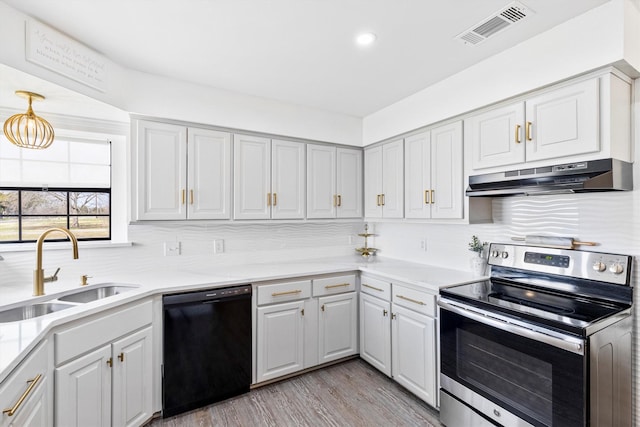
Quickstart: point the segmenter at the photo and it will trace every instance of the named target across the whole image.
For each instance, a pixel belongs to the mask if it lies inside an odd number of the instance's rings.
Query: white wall
[[[360,146],[362,141],[362,122],[360,118],[227,91],[183,82],[129,70],[105,58],[107,66],[107,89],[103,93],[25,60],[25,21],[30,18],[0,1],[0,63],[46,80],[129,112],[171,119],[176,119],[211,125],[243,129],[301,138]]]
[[[627,58],[640,71],[638,39],[632,39],[638,32],[636,25],[640,20],[637,0],[613,0],[605,4],[494,56],[398,102],[368,116],[363,119],[363,144],[368,145],[496,102]],[[627,42],[625,46],[625,34],[629,34]],[[624,22],[630,27],[625,29]]]

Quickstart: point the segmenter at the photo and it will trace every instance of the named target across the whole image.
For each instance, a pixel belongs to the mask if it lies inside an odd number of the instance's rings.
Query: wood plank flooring
[[[352,426],[412,426],[441,427],[436,411],[359,358],[256,389],[246,394],[197,410],[170,418],[153,420],[147,427],[238,426],[285,426],[308,427],[333,426],[337,427]]]

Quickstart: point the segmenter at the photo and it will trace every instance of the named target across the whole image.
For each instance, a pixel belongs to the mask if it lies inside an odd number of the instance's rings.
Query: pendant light
[[[18,96],[28,99],[28,109],[26,113],[14,115],[8,118],[4,124],[4,134],[12,144],[22,148],[37,149],[44,149],[50,146],[54,139],[54,130],[51,124],[41,117],[34,114],[32,107],[32,100],[44,100],[45,97],[36,93],[20,90],[15,92]]]

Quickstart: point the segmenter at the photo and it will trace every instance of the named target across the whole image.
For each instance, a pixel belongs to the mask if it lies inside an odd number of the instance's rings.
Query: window
[[[45,150],[26,150],[13,146],[3,137],[0,141],[0,243],[32,242],[36,240],[44,230],[53,227],[66,227],[80,240],[109,240],[111,236],[111,150],[110,141],[57,135],[53,145]],[[58,236],[51,234],[50,239],[66,239],[62,234]]]

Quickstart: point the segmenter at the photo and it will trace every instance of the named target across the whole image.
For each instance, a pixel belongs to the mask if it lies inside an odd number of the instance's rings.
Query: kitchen
[[[490,57],[387,107],[360,118],[306,107],[293,108],[286,103],[250,97],[190,84],[126,69],[110,61],[108,91],[101,92],[24,60],[24,14],[1,2],[1,11],[7,22],[2,25],[2,64],[145,117],[163,117],[186,123],[207,124],[242,130],[357,146],[392,140],[396,136],[602,67],[615,63],[634,78],[640,68],[637,27],[639,5],[632,1],[611,1],[603,4],[545,32]],[[84,274],[95,276],[91,280],[110,277],[114,270],[125,283],[127,274],[150,272],[160,268],[180,272],[224,276],[232,266],[340,256],[352,258],[355,248],[361,245],[362,219],[321,222],[253,222],[244,224],[220,223],[135,222],[127,225],[128,208],[118,212],[114,203],[113,222],[114,247],[80,249],[80,259],[72,261],[65,245],[64,250],[48,252],[45,256],[47,270],[62,266],[60,283],[47,286],[51,294]],[[640,253],[635,215],[637,191],[629,192],[499,199],[491,201],[493,223],[471,224],[466,221],[382,220],[366,217],[375,236],[371,244],[380,250],[380,258],[398,259],[468,271],[469,253],[466,249],[471,235],[479,235],[483,241],[508,242],[512,237],[530,234],[548,234],[573,236],[598,242],[598,251],[636,255]],[[4,288],[29,296],[34,253],[32,246],[28,252],[2,252],[0,275]],[[117,177],[128,176],[127,149],[113,144],[113,195],[128,200],[127,181],[117,182]],[[163,244],[172,241],[181,241],[181,255],[176,257],[163,256]],[[224,240],[224,253],[213,254],[212,240]],[[113,120],[128,123],[129,115],[120,111]],[[44,115],[49,98],[33,107]],[[169,95],[176,101],[169,104],[162,100]],[[118,131],[127,138],[128,125]],[[34,89],[29,87],[13,87],[6,98],[16,89]],[[13,109],[22,109],[25,104],[15,104]],[[635,107],[634,123],[638,123],[638,113]],[[635,87],[635,105],[640,97]],[[82,116],[80,112],[69,111],[71,115]],[[158,92],[158,87],[166,88],[166,93]],[[474,23],[468,21],[459,31]]]

